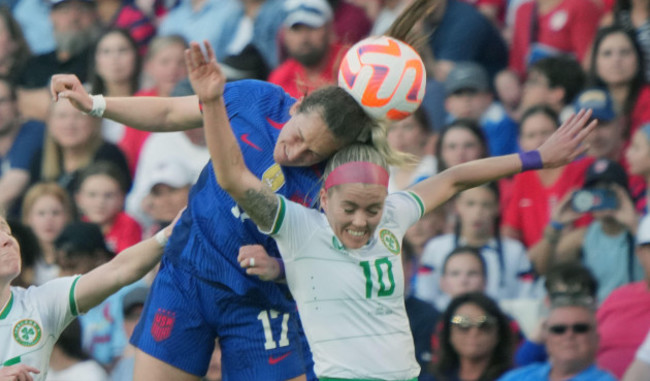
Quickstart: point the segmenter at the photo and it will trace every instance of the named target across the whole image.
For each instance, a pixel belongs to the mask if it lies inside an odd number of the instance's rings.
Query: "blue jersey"
[[[290,302],[287,298],[287,289],[271,282],[264,282],[253,276],[248,276],[236,260],[240,246],[250,244],[262,244],[271,256],[279,257],[278,249],[273,239],[259,232],[256,226],[230,196],[218,185],[212,165],[208,163],[190,192],[188,206],[175,229],[165,250],[165,255],[174,265],[191,273],[201,280],[222,284],[240,295],[265,298],[286,308]],[[238,141],[246,164],[250,171],[269,185],[274,191],[292,200],[308,204],[312,202],[319,189],[320,166],[310,167],[280,167],[273,159],[273,152],[277,138],[282,127],[290,118],[289,109],[296,102],[279,87],[260,81],[245,80],[227,84],[224,95],[226,107],[234,135]]]

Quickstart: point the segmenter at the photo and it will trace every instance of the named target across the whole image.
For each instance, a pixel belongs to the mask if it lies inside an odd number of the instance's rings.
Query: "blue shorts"
[[[206,374],[215,343],[215,338],[219,337],[222,354],[222,366],[223,380],[250,381],[282,381],[307,373],[309,379],[313,379],[313,364],[296,310],[280,311],[270,308],[265,300],[242,297],[224,286],[205,282],[185,271],[179,269],[163,258],[162,264],[153,284],[141,318],[131,338],[131,343],[144,352],[179,369],[198,376]]]

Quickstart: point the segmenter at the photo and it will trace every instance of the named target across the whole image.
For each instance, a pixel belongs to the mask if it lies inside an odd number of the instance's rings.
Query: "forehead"
[[[556,122],[549,116],[544,113],[540,112],[532,115],[527,118],[521,126],[521,131],[523,132],[542,131],[555,130],[557,126]]]
[[[332,194],[339,198],[341,202],[353,203],[361,206],[366,205],[374,204],[378,202],[383,202],[387,194],[387,189],[385,186],[374,184],[348,183],[350,184],[343,184],[332,187],[331,190]]]
[[[565,307],[558,307],[553,309],[550,314],[548,320],[549,324],[560,323],[568,323],[576,321],[586,321],[590,322],[594,320],[594,315],[591,311],[584,307],[574,306],[569,306]]]
[[[626,34],[622,32],[615,32],[606,36],[602,39],[601,44],[599,48],[599,51],[604,48],[621,47],[632,47],[632,42]]]
[[[469,141],[478,142],[478,138],[468,129],[463,127],[453,127],[445,134],[444,139],[445,144],[449,143],[464,142]]]
[[[455,314],[463,315],[468,316],[476,316],[485,315],[486,313],[482,308],[475,304],[470,302],[463,304],[456,309]]]
[[[475,255],[468,253],[457,253],[447,261],[446,268],[448,271],[452,267],[457,269],[460,268],[467,268],[471,269],[478,268],[482,267],[482,263]]]

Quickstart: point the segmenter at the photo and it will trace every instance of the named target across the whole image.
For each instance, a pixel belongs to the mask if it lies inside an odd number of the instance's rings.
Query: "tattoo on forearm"
[[[268,230],[272,227],[278,208],[278,200],[274,192],[265,185],[261,185],[258,189],[252,188],[245,191],[242,200],[239,200],[239,204],[257,225],[263,230]]]

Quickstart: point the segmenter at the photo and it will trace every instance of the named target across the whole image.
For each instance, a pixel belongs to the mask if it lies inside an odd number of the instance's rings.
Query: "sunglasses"
[[[484,315],[479,317],[475,319],[472,319],[466,316],[456,315],[451,318],[450,323],[454,326],[458,328],[463,331],[469,331],[473,326],[483,331],[491,331],[496,327],[497,323],[496,319],[493,317]]]
[[[573,333],[578,334],[584,334],[589,332],[592,328],[590,324],[586,323],[577,323],[572,325],[566,325],[562,324],[554,325],[548,327],[549,332],[555,335],[563,335],[569,330],[573,331]]]

